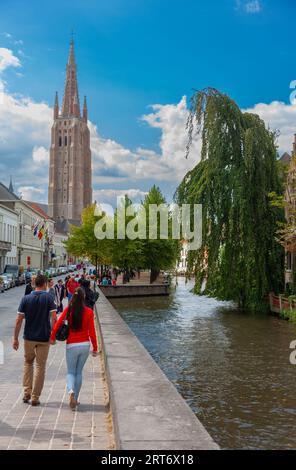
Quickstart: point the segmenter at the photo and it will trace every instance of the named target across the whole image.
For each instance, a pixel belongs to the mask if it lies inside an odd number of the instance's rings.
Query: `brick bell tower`
[[[88,115],[86,97],[84,99],[83,112],[81,117],[80,109],[76,67],[74,51],[74,42],[72,38],[70,45],[70,51],[66,71],[66,76],[63,100],[61,112],[59,110],[58,96],[56,92],[54,108],[54,120],[51,132],[50,163],[49,170],[48,214],[57,221],[65,221],[76,224],[80,224],[82,210],[92,202],[91,158],[90,141],[90,133],[87,123]]]

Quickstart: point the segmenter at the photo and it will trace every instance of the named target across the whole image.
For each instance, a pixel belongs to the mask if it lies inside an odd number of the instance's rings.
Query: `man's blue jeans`
[[[90,352],[90,345],[80,345],[72,347],[66,349],[67,375],[67,389],[68,393],[74,392],[75,399],[77,400],[78,398],[82,383],[82,371]]]

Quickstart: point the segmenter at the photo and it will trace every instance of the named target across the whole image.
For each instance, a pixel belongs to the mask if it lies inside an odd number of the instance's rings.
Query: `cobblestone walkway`
[[[0,366],[0,449],[104,449],[111,449],[113,444],[112,433],[108,420],[107,395],[105,387],[101,364],[101,358],[94,358],[90,356],[84,369],[83,385],[81,390],[79,411],[74,412],[69,409],[68,400],[65,385],[66,372],[65,355],[65,343],[58,343],[51,347],[47,365],[47,370],[44,388],[40,398],[42,406],[32,407],[22,402],[22,390],[21,385],[23,361],[23,351],[22,346],[18,352],[13,351],[11,347],[11,340],[18,303],[23,293],[23,288],[19,287],[6,292],[0,295],[0,339],[4,344],[4,364]]]

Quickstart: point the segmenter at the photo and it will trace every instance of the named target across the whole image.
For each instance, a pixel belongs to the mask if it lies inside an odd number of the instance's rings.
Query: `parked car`
[[[5,290],[4,283],[2,278],[0,274],[0,293],[3,293]]]
[[[16,285],[20,285],[24,283],[25,281],[25,279],[23,275],[23,267],[21,266],[9,264],[7,264],[4,269],[4,274],[8,274],[13,276],[15,284]]]
[[[48,271],[48,276],[50,277],[54,277],[56,273],[56,272],[55,268],[51,267],[49,269],[48,267],[47,273]]]
[[[14,278],[13,274],[7,273],[6,276],[10,283],[10,286],[11,288],[16,286],[17,285],[17,281],[15,277]]]
[[[7,290],[11,288],[12,287],[11,283],[6,274],[5,275],[4,273],[0,275],[3,281],[4,289]]]
[[[68,271],[66,267],[64,266],[59,266],[57,269],[58,275],[63,275],[67,273]]]

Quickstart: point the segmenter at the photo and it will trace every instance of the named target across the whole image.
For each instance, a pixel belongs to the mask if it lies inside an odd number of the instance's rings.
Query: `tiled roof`
[[[288,164],[290,163],[291,157],[286,151],[280,158],[279,161],[280,159],[281,163]]]
[[[4,184],[0,182],[0,201],[13,201],[21,199],[9,190]]]
[[[50,219],[50,218],[45,211],[41,208],[39,204],[34,202],[28,201],[23,201],[25,202],[33,209],[39,213],[44,219]]]

